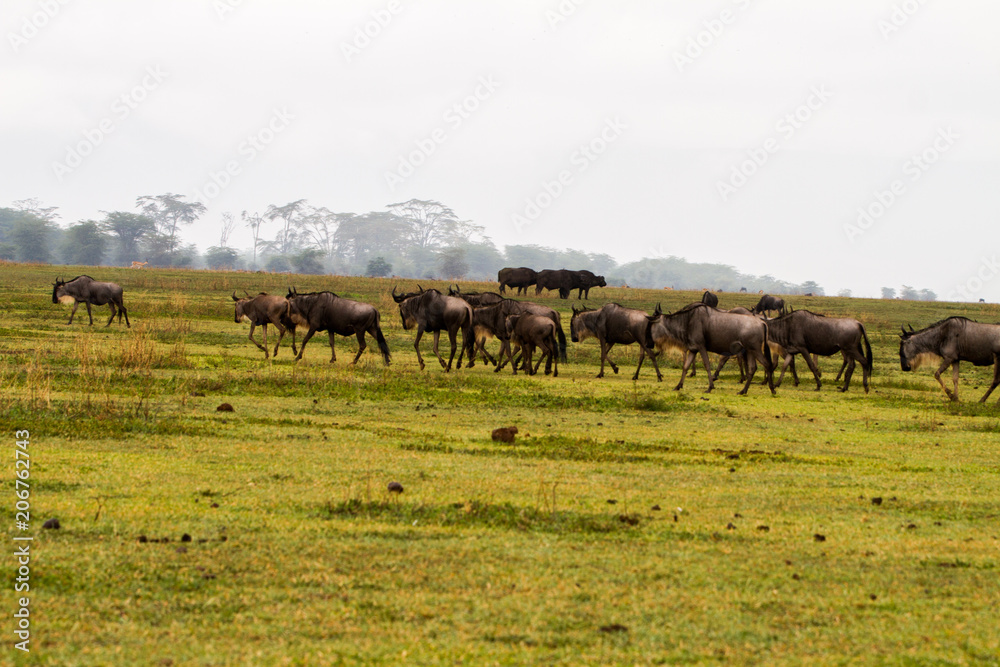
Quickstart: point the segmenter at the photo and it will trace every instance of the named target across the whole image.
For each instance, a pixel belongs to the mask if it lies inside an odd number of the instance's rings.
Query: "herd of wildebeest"
[[[632,380],[636,380],[647,356],[662,381],[657,359],[664,350],[676,350],[684,357],[681,378],[675,389],[681,389],[699,354],[708,377],[709,392],[725,363],[735,356],[741,372],[742,394],[746,394],[759,365],[763,366],[766,383],[773,394],[789,369],[796,385],[795,356],[800,354],[814,375],[817,391],[821,386],[817,357],[841,354],[844,362],[836,379],[845,378],[840,391],[847,391],[856,366],[860,364],[866,394],[873,369],[873,355],[864,325],[855,318],[825,316],[805,310],[786,309],[782,299],[764,294],[753,308],[719,309],[717,296],[706,290],[701,300],[670,314],[658,306],[650,313],[609,302],[598,309],[573,307],[569,328],[573,343],[594,337],[600,346],[601,378],[606,364],[617,374],[619,368],[607,356],[613,345],[639,345],[639,361]],[[433,333],[433,350],[444,370],[450,371],[458,351],[457,369],[465,358],[471,368],[478,357],[501,371],[509,362],[513,370],[535,374],[545,360],[545,373],[558,376],[558,363],[566,361],[566,340],[560,313],[545,305],[504,297],[507,287],[526,294],[529,286],[557,291],[564,300],[576,288],[579,298],[589,298],[590,288],[607,286],[604,278],[589,271],[545,270],[537,272],[524,267],[503,269],[498,273],[499,292],[462,293],[457,286],[446,295],[433,288],[404,293],[391,290],[405,330],[417,329],[414,344],[421,371],[425,368],[419,345],[424,332]],[[334,335],[356,336],[359,348],[352,362],[356,363],[367,347],[366,334],[375,340],[385,364],[391,363],[390,351],[380,326],[380,314],[374,306],[325,291],[301,294],[291,287],[285,297],[263,293],[239,297],[234,291],[235,323],[250,322],[249,339],[270,358],[266,326],[273,325],[279,335],[272,354],[276,355],[284,334],[291,331],[294,360],[301,360],[306,345],[316,332],[327,331],[332,353],[331,362],[336,361]],[[994,367],[993,381],[980,401],[984,403],[1000,382],[1000,324],[980,323],[955,315],[918,330],[902,328],[899,352],[902,371],[910,371],[933,359],[938,365],[934,376],[950,399],[958,401],[959,361]],[[130,326],[121,286],[82,275],[68,281],[55,280],[52,302],[74,303],[69,325],[80,303],[85,303],[92,326],[91,305],[110,305],[109,326],[116,316]],[[451,350],[447,363],[437,349],[442,331],[448,334]],[[940,374],[952,366],[952,389],[948,388]],[[501,345],[495,358],[485,346],[493,338]],[[263,327],[263,345],[252,337],[257,326]],[[296,348],[295,331],[301,327],[308,330]],[[721,355],[713,374],[708,353]],[[779,362],[782,369],[776,382],[773,376]],[[457,349],[457,334],[462,333],[462,349]]]

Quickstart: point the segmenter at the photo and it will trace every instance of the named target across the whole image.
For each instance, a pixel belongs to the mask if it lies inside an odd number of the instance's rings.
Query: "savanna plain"
[[[1000,660],[1000,483],[1000,406],[978,403],[993,370],[963,364],[959,403],[949,402],[927,368],[903,374],[898,356],[900,325],[921,327],[953,314],[993,323],[1000,319],[997,305],[788,296],[794,308],[861,319],[867,329],[876,360],[871,393],[863,393],[859,369],[848,393],[837,391],[838,358],[821,359],[824,384],[819,393],[802,361],[798,388],[787,378],[774,397],[757,382],[741,397],[736,364],[730,363],[710,395],[703,368],[677,392],[678,358],[661,361],[662,384],[648,365],[633,382],[637,350],[617,347],[610,354],[622,371],[598,380],[597,342],[571,343],[558,377],[502,374],[483,364],[444,373],[424,342],[425,371],[418,370],[411,331],[403,331],[388,279],[4,264],[0,268],[0,402],[8,554],[22,532],[15,527],[15,430],[30,431],[31,652],[14,650],[16,558],[2,558],[4,643],[0,664],[129,665],[525,664],[996,665]],[[327,290],[376,305],[393,356],[386,368],[374,345],[351,367],[356,341],[338,337],[335,364],[324,333],[312,338],[300,363],[294,363],[287,337],[271,362],[247,340],[249,324],[234,323],[232,292],[284,293],[292,283],[301,292]],[[69,306],[52,304],[52,282],[84,273],[122,284],[132,326],[105,325],[109,311],[95,307],[92,328],[82,307],[68,326]],[[608,288],[591,290],[590,306],[616,301],[635,308],[677,310],[701,293]],[[722,293],[719,307],[752,306],[757,295]],[[561,311],[568,338],[571,301],[529,296]],[[514,443],[493,442],[493,428],[517,426]],[[461,283],[464,291],[496,289],[490,283]],[[60,529],[41,528],[55,517]]]

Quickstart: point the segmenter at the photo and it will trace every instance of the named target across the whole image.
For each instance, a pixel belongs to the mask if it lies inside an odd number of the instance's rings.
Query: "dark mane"
[[[968,318],[963,316],[950,316],[911,333],[911,335],[919,334],[943,325],[952,320],[956,320],[960,321],[964,324],[973,321]]]

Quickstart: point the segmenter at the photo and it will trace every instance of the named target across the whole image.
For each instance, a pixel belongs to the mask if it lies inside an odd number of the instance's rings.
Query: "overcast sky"
[[[221,212],[259,211],[302,198],[336,212],[368,213],[411,198],[438,200],[481,226],[498,246],[529,243],[609,253],[621,261],[673,255],[800,283],[815,279],[831,294],[848,287],[857,296],[877,296],[881,286],[931,288],[943,298],[1000,299],[1000,39],[1000,4],[992,0],[918,0],[518,1],[265,2],[261,0],[6,1],[0,54],[0,207],[31,196],[60,209],[62,224],[101,216],[100,210],[135,210],[135,197],[173,192],[204,201],[209,212],[183,235],[203,249],[218,242]],[[249,233],[241,229],[230,242],[249,247]]]

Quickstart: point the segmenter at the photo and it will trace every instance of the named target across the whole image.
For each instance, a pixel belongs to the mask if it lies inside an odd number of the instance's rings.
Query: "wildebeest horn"
[[[232,294],[232,299],[235,301],[239,301],[239,299],[236,295],[235,289],[234,292]]]
[[[394,285],[392,292],[392,296],[395,302],[399,303],[403,301],[402,295],[397,295],[396,292],[396,286]]]
[[[419,284],[417,285],[419,293],[423,293],[425,291]]]
[[[913,333],[914,331],[912,325],[908,323],[908,325],[910,333]]]
[[[246,297],[246,298],[250,298],[250,296],[248,292],[244,289],[244,293]]]

